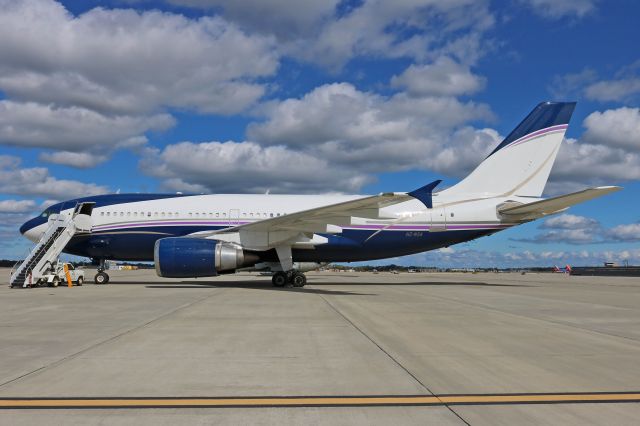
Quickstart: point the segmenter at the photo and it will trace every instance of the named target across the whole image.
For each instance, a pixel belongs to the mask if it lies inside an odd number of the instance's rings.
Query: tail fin
[[[531,196],[540,197],[543,191],[576,104],[575,102],[543,102],[538,105],[489,155],[475,170],[458,184],[446,190],[447,194],[508,195]]]

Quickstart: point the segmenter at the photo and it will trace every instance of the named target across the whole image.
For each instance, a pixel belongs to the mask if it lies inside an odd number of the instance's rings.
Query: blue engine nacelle
[[[170,237],[157,240],[154,249],[155,268],[158,276],[169,278],[187,278],[215,276],[221,273],[230,273],[239,268],[255,264],[258,260],[258,256],[253,253],[247,253],[238,245],[217,240],[183,237]]]

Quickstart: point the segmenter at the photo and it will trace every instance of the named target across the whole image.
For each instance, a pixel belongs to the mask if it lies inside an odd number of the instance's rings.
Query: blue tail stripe
[[[576,102],[543,102],[536,106],[532,112],[492,151],[490,156],[515,141],[531,133],[557,125],[568,124],[576,105]]]

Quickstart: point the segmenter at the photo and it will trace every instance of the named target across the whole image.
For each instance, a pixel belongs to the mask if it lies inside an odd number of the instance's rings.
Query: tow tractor
[[[75,268],[71,263],[64,263],[58,261],[55,266],[50,268],[35,284],[34,286],[47,285],[51,287],[57,287],[61,283],[67,283],[67,273],[69,274],[69,278],[75,286],[82,286],[84,279],[84,270]]]

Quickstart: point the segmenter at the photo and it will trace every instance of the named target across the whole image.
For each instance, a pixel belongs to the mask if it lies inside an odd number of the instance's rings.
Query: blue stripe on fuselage
[[[317,245],[315,249],[293,250],[294,261],[326,262],[337,261],[356,261],[386,258],[422,252],[470,240],[497,232],[497,229],[460,230],[439,232],[393,231],[384,231],[367,240],[376,230],[345,229],[341,235],[322,235],[328,239],[328,244]],[[220,229],[224,227],[181,226],[160,226],[156,227],[130,228],[79,235],[74,237],[65,248],[65,252],[81,256],[118,260],[145,261],[153,261],[153,249],[156,240],[167,237],[188,235],[199,231]],[[265,252],[260,254],[267,260],[274,260],[275,253]]]

